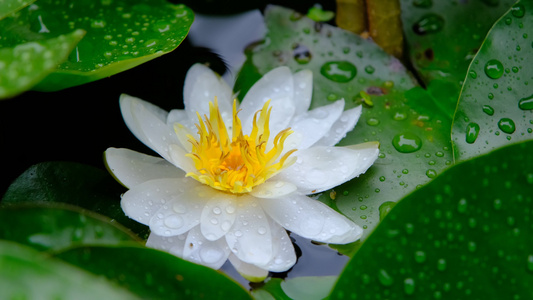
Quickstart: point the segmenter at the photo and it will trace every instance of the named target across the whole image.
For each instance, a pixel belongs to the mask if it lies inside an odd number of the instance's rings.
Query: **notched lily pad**
[[[86,30],[87,34],[70,55],[67,61],[61,64],[56,71],[51,74],[34,89],[42,91],[53,91],[97,80],[131,68],[174,50],[183,40],[187,34],[194,18],[191,10],[183,5],[174,5],[162,0],[152,1],[136,0],[132,1],[120,0],[103,0],[99,1],[83,0],[73,2],[65,0],[54,1],[50,0],[42,0],[6,19],[13,25],[0,28],[0,46],[9,47],[24,41],[33,41],[56,36],[77,28]],[[90,17],[86,14],[91,11]]]
[[[76,30],[70,33],[51,38],[26,42],[9,47],[0,48],[0,99],[5,98],[9,98],[30,89],[58,67],[59,64],[66,60],[69,54],[83,37],[86,32],[82,30]]]
[[[470,66],[461,94],[455,117],[452,133],[455,155],[458,160],[463,160],[483,154],[495,149],[513,143],[533,139],[533,90],[531,86],[533,82],[533,50],[532,46],[533,28],[533,1],[519,1],[493,26],[482,47]]]
[[[280,65],[287,65],[294,71],[307,68],[313,71],[313,93],[312,108],[325,105],[341,98],[346,99],[346,109],[363,104],[363,112],[356,127],[339,144],[350,145],[372,141],[380,141],[380,155],[374,165],[363,175],[322,195],[319,199],[347,216],[365,229],[363,240],[380,221],[380,208],[400,199],[421,185],[429,181],[452,163],[452,153],[449,137],[451,114],[446,106],[440,108],[434,96],[416,85],[403,65],[372,42],[344,30],[325,24],[317,23],[293,11],[271,5],[265,16],[268,32],[264,43],[251,50],[240,77],[246,79],[248,73],[253,75],[257,72],[263,74]],[[346,254],[351,254],[357,245],[337,249]]]

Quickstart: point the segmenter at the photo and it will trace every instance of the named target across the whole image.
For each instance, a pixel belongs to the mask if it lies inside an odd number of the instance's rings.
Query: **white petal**
[[[231,252],[228,247],[224,239],[220,239],[216,241],[211,241],[206,239],[201,232],[198,225],[190,230],[187,236],[183,253],[183,258],[189,261],[210,267],[214,269],[219,269],[225,262]]]
[[[264,183],[257,186],[253,188],[252,192],[250,192],[251,195],[258,198],[275,198],[279,197],[295,192],[298,188],[293,184],[288,182],[278,181],[268,181]]]
[[[150,220],[155,213],[157,211],[168,202],[169,198],[175,195],[179,195],[189,188],[195,184],[193,179],[187,178],[175,179],[177,178],[168,178],[164,179],[157,179],[148,181],[134,186],[123,195],[121,201],[121,206],[125,214],[129,217],[143,224],[148,225]]]
[[[232,93],[231,89],[223,79],[206,66],[201,64],[196,64],[191,67],[187,73],[184,85],[184,90],[183,92],[185,109],[190,119],[196,122],[197,118],[197,112],[203,117],[205,115],[209,116],[209,102],[213,102],[217,98],[220,111],[223,118],[224,122],[231,122],[232,116]]]
[[[127,126],[137,138],[164,158],[170,161],[169,149],[169,145],[175,143],[179,143],[172,127],[166,124],[167,113],[163,110],[149,103],[137,98],[122,94],[120,100],[121,111]]]
[[[167,119],[167,124],[172,126],[176,123],[182,124],[184,126],[192,133],[195,138],[197,135],[197,129],[195,125],[197,123],[197,119],[196,118],[192,120],[188,116],[186,111],[181,109],[174,109],[169,112]]]
[[[379,152],[379,143],[375,142],[371,142],[353,146],[341,147],[328,147],[320,146],[302,150],[295,152],[298,161],[274,177],[273,180],[289,181],[297,186],[300,193],[305,194],[317,193],[334,187],[352,179],[365,172],[373,163],[377,159]]]
[[[165,189],[156,190],[154,196],[160,201],[164,202],[157,212],[153,215],[149,222],[150,230],[155,233],[162,236],[172,236],[182,234],[189,230],[200,223],[201,213],[206,202],[213,194],[214,190],[207,186],[200,184],[191,184],[186,188],[179,191],[172,191],[172,186],[166,186]],[[195,180],[189,179],[190,183]]]
[[[108,148],[105,152],[104,157],[106,164],[106,166],[120,183],[129,188],[150,180],[164,178],[182,178],[186,175],[183,171],[162,158],[147,155],[127,149]]]
[[[273,107],[271,117],[276,117],[277,113],[280,117],[281,121],[285,123],[289,121],[295,110],[293,100],[294,90],[292,73],[288,67],[278,67],[265,74],[261,79],[252,86],[245,96],[240,106],[241,112],[238,114],[243,121],[243,128],[245,135],[250,132],[252,125],[253,115],[263,107],[264,103],[270,100]],[[276,123],[271,119],[271,134],[276,135],[279,131],[273,131],[272,125]],[[289,119],[281,119],[282,115],[290,114]],[[281,128],[283,124],[274,125]],[[286,129],[284,127],[279,130]],[[290,111],[283,111],[287,109]]]
[[[185,245],[186,234],[174,236],[166,237],[161,236],[154,234],[156,233],[151,233],[146,243],[146,247],[161,250],[179,257],[182,258]]]
[[[307,149],[329,132],[332,125],[338,120],[342,113],[344,108],[344,100],[339,100],[331,104],[316,108],[308,112],[298,115],[290,126],[293,131],[300,134],[303,139],[297,149]]]
[[[261,265],[260,267],[274,272],[283,272],[288,270],[293,267],[296,262],[296,256],[295,251],[290,238],[287,234],[286,230],[282,227],[276,222],[272,220],[270,220],[273,241],[273,257],[269,263],[265,265]]]
[[[236,200],[236,196],[224,193],[217,193],[214,197],[207,202],[204,207],[201,216],[201,226],[200,224],[201,231],[205,238],[213,241],[219,239],[223,236],[230,230],[234,223],[236,215],[235,211],[237,206]]]
[[[233,254],[230,254],[229,259],[232,264],[239,273],[246,279],[252,282],[260,282],[264,280],[268,275],[268,270],[263,269],[251,264],[244,262],[237,257]]]
[[[361,115],[362,109],[361,105],[354,108],[344,111],[340,117],[331,127],[328,133],[313,145],[316,146],[333,146],[337,144],[341,139],[345,137],[347,133],[353,130]]]
[[[294,101],[296,109],[294,114],[298,115],[307,112],[310,106],[312,95],[313,81],[313,76],[312,71],[306,69],[293,74],[294,86]]]
[[[266,216],[261,207],[256,201],[257,198],[245,195],[237,199],[238,204],[236,214],[236,219],[234,224],[230,231],[225,236],[229,247],[236,256],[241,260],[250,264],[263,265],[268,263],[273,258],[272,239],[271,230]]]
[[[268,213],[271,218],[287,229],[303,237],[322,242],[343,244],[353,242],[360,238],[363,231],[360,227],[345,217],[319,201],[315,200],[303,195],[293,194],[292,195],[274,199],[260,199],[259,201],[264,210]]]

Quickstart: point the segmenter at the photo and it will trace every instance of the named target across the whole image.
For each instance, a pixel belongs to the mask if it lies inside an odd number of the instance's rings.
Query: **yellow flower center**
[[[209,102],[209,117],[204,116],[204,120],[198,113],[198,140],[190,135],[187,137],[192,145],[192,151],[186,155],[194,161],[196,172],[190,172],[185,175],[191,177],[202,183],[219,190],[238,194],[251,192],[254,186],[261,184],[295,161],[295,157],[288,158],[296,149],[288,151],[282,155],[284,142],[292,132],[289,127],[278,133],[274,139],[270,150],[268,149],[269,131],[269,122],[271,110],[269,106],[270,101],[266,102],[260,111],[255,113],[253,120],[253,127],[250,135],[244,135],[236,106],[236,100],[233,105],[233,122],[231,140],[221,116],[216,98],[215,103]]]

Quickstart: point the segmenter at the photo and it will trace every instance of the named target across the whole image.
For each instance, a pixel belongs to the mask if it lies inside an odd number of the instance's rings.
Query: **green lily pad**
[[[126,227],[143,238],[147,238],[149,232],[148,227],[134,221],[126,216],[120,207],[120,195],[125,192],[124,188],[113,179],[106,171],[93,167],[77,163],[67,162],[46,162],[32,166],[16,179],[9,187],[2,199],[2,205],[26,203],[65,203],[85,208],[110,218]]]
[[[130,246],[126,247],[85,247],[73,249],[55,255],[59,258],[93,273],[104,277],[120,286],[124,287],[133,293],[144,299],[251,299],[250,294],[241,286],[218,271],[183,260],[167,253],[152,249]]]
[[[37,0],[1,0],[0,3],[0,20],[1,20],[7,16],[25,7],[36,1]]]
[[[66,60],[69,54],[83,37],[85,33],[83,30],[75,30],[73,32],[55,37],[27,42],[15,45],[11,47],[0,48],[0,99],[13,97],[31,88],[56,69],[58,65]]]
[[[100,1],[82,0],[73,2],[65,0],[54,1],[50,0],[40,0],[38,4],[22,10],[2,22],[8,21],[10,25],[0,27],[0,47],[10,47],[25,41],[34,41],[54,37],[79,28],[86,30],[87,34],[70,55],[67,61],[61,64],[57,69],[33,89],[42,91],[53,91],[97,80],[126,70],[174,50],[183,40],[187,34],[193,19],[193,12],[184,5],[174,5],[162,0],[151,1],[141,0],[104,0]]]
[[[66,263],[48,256],[33,249],[12,242],[0,240],[0,281],[2,285],[0,292],[0,299],[117,299],[140,299],[128,291],[98,277]]]
[[[113,245],[124,242],[138,240],[134,236],[126,232],[125,228],[119,227],[108,219],[93,213],[64,205],[56,204],[44,206],[13,206],[0,209],[0,239],[13,241],[30,246],[38,250],[57,251],[78,245],[91,244],[98,244]]]
[[[457,160],[463,160],[486,153],[496,148],[521,141],[533,139],[533,90],[529,84],[533,84],[533,71],[530,67],[533,63],[533,50],[532,46],[533,28],[533,3],[529,1],[520,1],[495,24],[470,67],[459,101],[452,131],[455,156]]]
[[[533,158],[530,154],[533,150],[533,142],[526,142],[498,150],[486,155],[456,165],[431,182],[400,201],[368,239],[348,264],[331,294],[330,299],[494,299],[533,299],[531,284],[533,280],[533,222]]]
[[[248,59],[237,81],[243,95],[250,82],[246,83],[247,74],[263,74],[280,65],[287,65],[294,71],[307,68],[313,71],[313,94],[312,107],[322,106],[341,98],[346,99],[346,109],[364,103],[362,115],[356,127],[341,141],[340,145],[356,144],[371,141],[379,141],[381,153],[373,166],[363,175],[322,195],[319,199],[349,217],[365,229],[363,240],[380,221],[380,206],[382,211],[396,201],[430,180],[452,163],[452,153],[449,134],[452,111],[442,100],[440,93],[433,94],[415,86],[410,76],[399,61],[386,53],[373,43],[349,32],[324,24],[319,24],[288,9],[272,6],[267,11],[265,18],[268,30],[265,43],[248,52]],[[358,71],[351,80],[322,70],[346,70],[338,74],[346,74],[354,68]],[[358,245],[338,248],[342,253],[351,254]],[[308,61],[301,61],[301,57],[307,57]],[[308,53],[303,52],[304,46]]]
[[[458,93],[466,74],[469,64],[481,45],[485,36],[495,21],[511,7],[515,0],[450,1],[426,0],[401,0],[402,20],[406,41],[411,61],[425,83],[429,84],[434,80],[440,80],[451,83],[456,93]]]

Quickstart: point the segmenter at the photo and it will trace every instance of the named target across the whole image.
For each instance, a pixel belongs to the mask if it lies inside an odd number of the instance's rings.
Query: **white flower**
[[[232,100],[232,92],[228,85],[206,66],[196,64],[187,73],[184,89],[184,110],[165,111],[145,101],[126,95],[121,95],[120,106],[125,122],[134,135],[146,145],[158,153],[163,159],[124,149],[109,148],[104,156],[109,169],[119,181],[129,189],[122,197],[121,204],[126,215],[151,228],[147,246],[163,250],[193,262],[219,269],[228,258],[242,275],[251,280],[263,280],[269,271],[279,272],[289,270],[295,263],[296,259],[293,247],[285,229],[309,239],[327,243],[349,243],[361,238],[362,228],[322,203],[306,196],[332,188],[365,172],[377,158],[379,144],[375,142],[345,147],[333,147],[348,131],[352,130],[361,114],[361,106],[344,111],[344,99],[309,111],[312,91],[312,72],[305,70],[292,74],[287,67],[276,68],[260,79],[248,92],[240,105]]]

